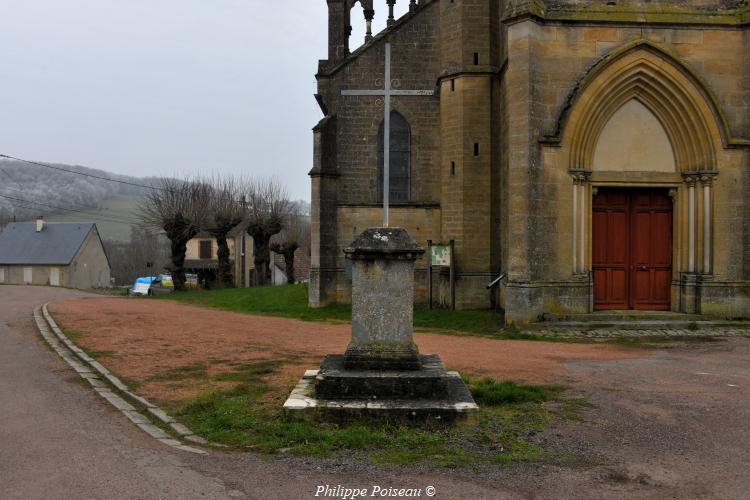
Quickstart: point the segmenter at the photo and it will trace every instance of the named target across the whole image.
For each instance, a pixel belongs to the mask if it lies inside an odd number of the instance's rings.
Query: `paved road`
[[[304,477],[292,466],[249,454],[214,454],[203,457],[173,450],[157,442],[135,427],[81,382],[77,375],[43,344],[32,323],[32,307],[48,301],[73,298],[89,298],[96,301],[96,296],[70,290],[41,287],[0,286],[0,498],[82,499],[87,498],[255,498],[294,499],[312,496],[318,485],[346,484],[360,487],[378,484],[402,487],[422,487],[433,484],[441,494],[435,498],[459,498],[465,494],[478,498],[496,498],[502,492],[470,481],[364,472],[347,474],[318,472],[313,465],[303,473]]]
[[[0,286],[0,479],[1,498],[193,498],[226,498],[230,492],[222,482],[198,473],[186,466],[180,453],[171,453],[162,445],[158,445],[109,407],[87,387],[83,386],[74,372],[41,343],[33,327],[31,312],[35,305],[60,298],[85,297],[83,293],[62,289]]]

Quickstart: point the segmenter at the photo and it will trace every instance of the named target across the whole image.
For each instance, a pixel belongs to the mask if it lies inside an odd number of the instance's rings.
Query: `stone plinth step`
[[[343,423],[354,421],[385,421],[395,424],[417,425],[424,426],[462,422],[473,419],[477,414],[479,409],[465,384],[457,372],[445,372],[446,390],[444,397],[433,399],[319,399],[316,394],[316,380],[311,378],[302,378],[286,402],[284,408],[288,415],[314,420],[322,420]]]
[[[703,315],[678,313],[666,311],[599,311],[594,313],[580,314],[545,315],[544,320],[529,325],[531,329],[574,330],[616,329],[621,330],[654,330],[675,329],[732,327],[733,328],[750,328],[750,322],[744,321],[732,321],[719,319]]]
[[[345,368],[345,356],[337,355],[329,355],[325,359],[315,379],[316,387],[316,397],[321,399],[360,400],[403,399],[436,399],[444,397],[447,393],[449,378],[441,360],[437,355],[426,355],[420,356],[422,369],[416,370],[353,370]]]

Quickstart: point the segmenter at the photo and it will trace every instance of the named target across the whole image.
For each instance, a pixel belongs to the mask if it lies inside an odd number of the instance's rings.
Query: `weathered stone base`
[[[411,370],[415,371],[421,368],[420,358],[417,346],[413,343],[409,345],[360,345],[350,344],[347,349],[342,361],[343,365],[342,369],[353,370]]]
[[[380,400],[385,399],[438,399],[447,394],[449,378],[438,356],[434,355],[421,357],[421,370],[374,370],[348,369],[345,357],[338,355],[329,355],[325,359],[316,378],[316,396],[322,399],[339,399],[343,400],[358,399]]]
[[[355,399],[340,399],[334,400],[318,398],[316,391],[316,383],[321,371],[309,369],[294,389],[284,405],[285,412],[291,416],[314,420],[324,420],[330,422],[343,423],[360,420],[386,422],[396,425],[403,424],[407,425],[432,426],[470,421],[478,414],[478,408],[465,384],[457,372],[444,372],[446,384],[446,393],[441,399],[373,399],[369,398]]]
[[[587,313],[593,309],[591,304],[593,289],[587,276],[580,276],[577,281],[565,282],[533,282],[533,283],[509,281],[504,290],[502,302],[505,310],[506,323],[521,326],[525,326],[531,323],[544,320],[545,315]]]

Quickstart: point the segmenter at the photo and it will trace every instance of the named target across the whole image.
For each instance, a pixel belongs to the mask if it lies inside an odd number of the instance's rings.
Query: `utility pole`
[[[241,255],[241,277],[240,284],[241,288],[246,288],[246,239],[247,233],[246,228],[242,227],[242,232]],[[242,205],[243,219],[246,212],[246,197],[244,194],[241,201]]]

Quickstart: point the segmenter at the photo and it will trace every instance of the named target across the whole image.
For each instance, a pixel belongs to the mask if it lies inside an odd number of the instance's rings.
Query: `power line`
[[[4,158],[29,164],[35,165],[60,171],[73,174],[121,184],[136,187],[158,191],[171,192],[174,190],[157,186],[153,186],[115,179],[107,177],[77,171],[57,166],[23,159],[4,154],[0,154],[0,158]],[[242,203],[242,200],[239,200],[228,198],[237,203]]]
[[[110,211],[103,215],[107,216],[111,215],[115,217],[123,219],[136,223],[143,222],[139,219],[129,216],[132,215],[124,212],[118,213]],[[61,210],[71,210],[85,212],[89,216],[89,211],[98,209],[98,207],[85,206],[79,205],[75,205],[67,208],[58,208]],[[20,189],[13,188],[6,186],[2,186],[1,189],[7,189],[20,192],[25,194],[27,191]],[[37,202],[32,201],[28,200],[29,203],[37,204]],[[103,210],[109,210],[108,208]]]
[[[126,185],[130,186],[162,191],[169,191],[163,188],[121,180],[111,178],[88,173],[81,172],[56,166],[37,162],[14,157],[0,153],[0,158],[4,158],[30,164],[52,169],[78,175],[97,179]]]
[[[17,185],[19,184],[10,176],[10,175],[5,169],[1,168],[0,169],[0,170],[6,177]]]
[[[88,217],[94,219],[99,219],[98,222],[106,222],[130,225],[140,224],[141,220],[136,223],[112,219],[98,215],[81,212]],[[12,200],[17,200],[16,204],[20,203],[20,208],[34,209],[33,205],[39,205],[40,203],[2,195],[0,195],[0,198],[4,198]],[[147,231],[147,234],[151,236],[160,236],[166,234],[162,231],[156,233]],[[77,211],[68,209],[58,208],[60,210],[72,212],[79,212]]]
[[[4,198],[9,200],[26,204],[26,208],[31,208],[28,205],[37,205],[68,212],[81,213],[87,216],[87,217],[98,218],[104,221],[131,225],[140,222],[135,220],[116,219],[89,213],[82,210],[69,209],[49,204],[9,196],[0,194],[0,198]]]

